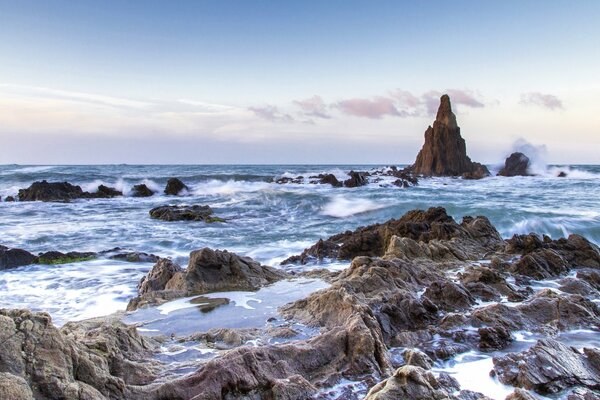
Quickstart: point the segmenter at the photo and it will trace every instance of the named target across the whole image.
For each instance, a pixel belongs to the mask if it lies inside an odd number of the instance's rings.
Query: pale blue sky
[[[412,162],[421,144],[423,132],[431,120],[430,109],[436,97],[449,90],[472,158],[486,162],[498,162],[519,138],[547,148],[548,161],[600,163],[600,119],[597,111],[600,104],[600,1],[377,1],[278,2],[272,1],[183,2],[157,1],[0,1],[0,139],[0,163],[223,162],[346,162],[397,163]],[[334,152],[322,151],[323,143],[338,149]]]

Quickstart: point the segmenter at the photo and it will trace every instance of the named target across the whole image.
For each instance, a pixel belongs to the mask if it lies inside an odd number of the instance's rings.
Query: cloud
[[[325,119],[329,119],[332,117],[327,112],[327,105],[320,96],[316,95],[312,97],[304,100],[297,100],[292,102],[302,110],[305,116]]]
[[[365,99],[357,98],[339,101],[339,102],[335,104],[335,107],[345,114],[359,117],[363,117],[373,119],[379,119],[387,115],[394,116],[404,116],[397,108],[393,99],[388,97],[376,97],[372,99]]]
[[[255,107],[250,107],[247,109],[251,111],[258,117],[269,121],[276,122],[294,122],[294,118],[289,114],[280,111],[278,107],[271,105],[265,105],[267,106]]]
[[[431,91],[424,93],[421,97],[427,111],[427,115],[436,115],[440,102],[440,97],[445,93],[449,95],[453,106],[461,105],[473,108],[480,108],[485,107],[484,103],[476,98],[474,93],[468,90],[448,89],[444,93],[435,91]]]
[[[553,95],[549,94],[545,94],[538,92],[529,92],[521,95],[520,103],[526,105],[534,105],[551,110],[560,109],[564,109],[562,101],[557,97]]]

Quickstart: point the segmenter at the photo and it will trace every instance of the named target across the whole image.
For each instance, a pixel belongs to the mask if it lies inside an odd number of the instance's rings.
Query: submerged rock
[[[261,264],[247,257],[242,257],[230,252],[206,248],[191,252],[188,267],[184,270],[169,259],[160,259],[138,286],[138,297],[130,301],[127,310],[133,310],[144,305],[158,303],[180,297],[219,291],[243,290],[254,291],[266,285],[285,278],[286,274],[276,269]]]
[[[182,181],[177,178],[170,178],[167,182],[164,192],[167,195],[179,195],[182,191],[186,191],[189,189]]]
[[[16,248],[10,248],[0,245],[0,270],[9,269],[36,263],[37,257],[25,250]]]
[[[425,142],[414,163],[408,170],[416,174],[428,176],[460,176],[464,174],[470,178],[478,179],[489,175],[487,168],[481,164],[472,162],[466,153],[466,144],[460,133],[460,129],[457,124],[455,115],[452,111],[449,95],[443,95],[440,100],[440,105],[433,126],[429,126],[425,133]]]
[[[38,255],[36,262],[38,264],[46,264],[50,265],[63,264],[83,261],[87,261],[93,259],[97,257],[97,253],[91,252],[72,252],[64,253],[57,251],[49,251]]]
[[[502,176],[510,177],[517,176],[531,176],[528,170],[530,165],[530,159],[524,154],[520,152],[515,152],[510,155],[505,161],[504,167],[499,171],[497,175]]]
[[[133,186],[131,192],[131,196],[134,197],[150,197],[154,195],[154,191],[153,191],[149,188],[148,188],[146,184],[139,184]]]
[[[541,394],[553,394],[573,386],[583,386],[591,388],[600,388],[600,350],[585,348],[583,354],[577,350],[553,339],[541,339],[529,350],[519,353],[511,353],[493,359],[494,365],[493,372],[503,383],[526,389],[533,390]]]
[[[202,221],[210,223],[213,222],[226,222],[221,218],[213,216],[213,210],[207,205],[195,205],[191,206],[181,205],[170,205],[166,206],[162,206],[154,208],[149,211],[151,218],[158,219],[165,221]]]

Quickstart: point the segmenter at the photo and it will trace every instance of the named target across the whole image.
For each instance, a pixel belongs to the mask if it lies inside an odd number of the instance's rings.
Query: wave
[[[371,211],[377,210],[385,207],[383,204],[374,202],[374,201],[366,199],[348,199],[342,196],[334,196],[330,202],[323,207],[322,214],[325,215],[340,218],[348,217],[357,214],[365,213]]]
[[[241,192],[254,192],[268,189],[270,188],[270,184],[266,182],[249,182],[229,180],[225,182],[218,180],[213,180],[197,185],[189,190],[194,195],[230,195]]]

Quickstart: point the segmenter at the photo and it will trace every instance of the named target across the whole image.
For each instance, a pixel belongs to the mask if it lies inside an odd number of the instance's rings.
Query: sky
[[[397,164],[412,163],[423,142],[424,130],[432,123],[441,93],[449,93],[471,159],[497,165],[523,142],[536,147],[549,163],[600,164],[600,2],[596,1],[309,1],[162,1],[144,0],[116,1],[0,0],[0,164],[221,163],[246,164],[294,163]]]

